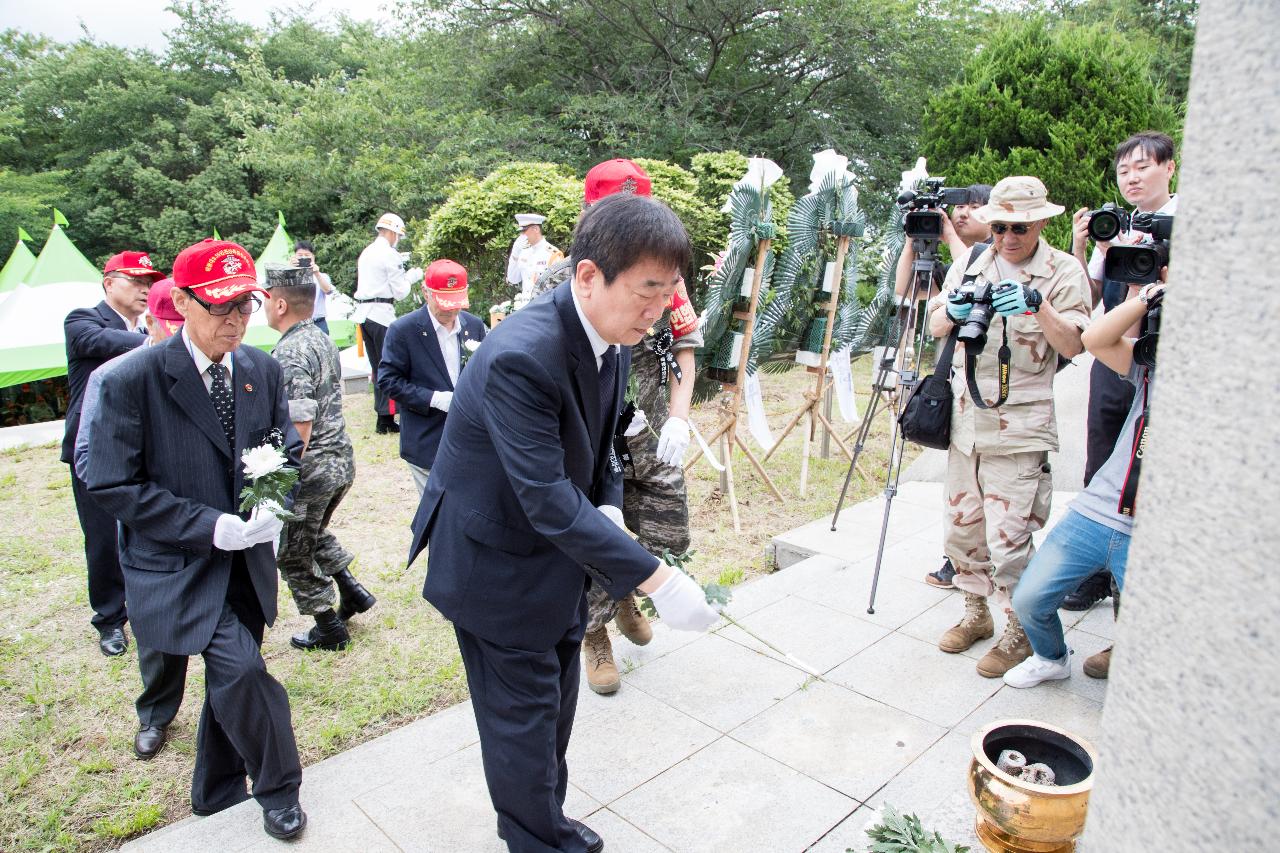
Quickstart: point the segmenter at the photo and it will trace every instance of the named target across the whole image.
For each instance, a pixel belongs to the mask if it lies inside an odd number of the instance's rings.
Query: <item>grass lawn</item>
[[[59,462],[56,445],[5,452],[0,470],[0,851],[102,850],[188,815],[195,732],[203,695],[202,661],[191,659],[185,699],[164,752],[150,763],[134,759],[131,743],[137,724],[132,704],[140,687],[134,646],[121,658],[102,657],[89,618],[82,545],[66,466]],[[279,620],[267,633],[263,650],[269,668],[289,692],[295,733],[305,766],[467,698],[465,680],[451,628],[420,596],[424,565],[404,566],[417,497],[393,436],[375,435],[370,395],[352,395],[344,405],[357,456],[357,479],[332,528],[358,559],[352,570],[379,598],[376,608],[352,621],[353,644],[345,652],[301,654],[289,646],[289,635],[306,627],[282,582]],[[797,494],[802,428],[798,428],[766,466],[788,500],[778,505],[740,453],[734,455],[735,483],[744,529],[737,535],[716,472],[700,461],[689,477],[689,497],[696,559],[692,566],[702,579],[734,584],[772,570],[766,547],[774,535],[832,511],[848,463],[834,446],[831,460],[811,459],[807,498]],[[799,370],[763,377],[765,408],[776,431],[812,386],[811,374]],[[880,478],[887,453],[889,419],[881,414],[861,466]],[[714,401],[695,410],[694,419],[705,434],[714,429],[720,413]],[[851,503],[880,492],[884,483],[855,477]],[[868,385],[866,360],[857,371],[859,389]]]

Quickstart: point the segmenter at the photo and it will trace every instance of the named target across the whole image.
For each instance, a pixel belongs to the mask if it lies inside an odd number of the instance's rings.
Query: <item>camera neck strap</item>
[[[1008,400],[1009,392],[1011,350],[1008,345],[1007,325],[1002,322],[1002,344],[998,352],[999,372],[999,397],[992,405],[986,402],[977,386],[975,371],[979,354],[967,346],[965,355],[966,365],[966,377],[969,393],[975,405],[983,409],[998,408]]]
[[[1142,391],[1143,397],[1142,410],[1135,424],[1133,445],[1130,451],[1130,463],[1121,489],[1118,510],[1123,516],[1134,517],[1141,465],[1145,454],[1150,423],[1149,396],[1149,370],[1144,370]]]

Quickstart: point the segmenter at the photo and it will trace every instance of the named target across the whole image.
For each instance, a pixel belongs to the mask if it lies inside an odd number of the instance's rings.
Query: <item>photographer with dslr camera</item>
[[[973,212],[988,202],[992,186],[984,184],[974,184],[964,189],[965,202],[952,205],[950,214],[941,216],[941,241],[949,247],[953,263],[964,263],[969,257],[973,245],[991,243],[990,227],[973,216]],[[909,297],[917,254],[913,240],[908,237],[904,243],[895,272],[895,297],[900,307]],[[949,558],[944,556],[941,567],[925,576],[926,583],[939,588],[952,589],[955,569]],[[935,263],[927,293],[916,293],[917,300],[924,301],[937,295],[952,264]],[[903,336],[910,334],[910,330],[903,329]]]
[[[1054,527],[1029,565],[1013,597],[1014,608],[1026,631],[1035,654],[1004,674],[1005,683],[1017,688],[1033,687],[1045,681],[1065,679],[1071,675],[1070,656],[1057,610],[1067,594],[1086,578],[1099,571],[1108,571],[1122,588],[1136,508],[1141,463],[1147,449],[1150,401],[1154,385],[1156,347],[1164,283],[1152,283],[1142,287],[1137,298],[1124,302],[1095,322],[1083,335],[1083,343],[1099,364],[1121,376],[1136,392],[1114,450],[1083,492],[1072,502],[1065,517]],[[1125,336],[1139,322],[1142,334],[1136,341]],[[1166,267],[1159,271],[1162,282]]]
[[[1169,190],[1176,169],[1174,141],[1166,134],[1147,130],[1130,137],[1116,147],[1114,162],[1117,184],[1124,200],[1136,208],[1133,218],[1110,204],[1095,212],[1080,208],[1073,217],[1073,253],[1089,276],[1093,306],[1101,301],[1106,312],[1135,297],[1143,283],[1126,282],[1107,275],[1108,264],[1117,273],[1116,255],[1108,259],[1109,249],[1152,243],[1151,233],[1132,227],[1132,221],[1147,213],[1170,217],[1176,213],[1177,199]],[[1091,368],[1084,481],[1086,488],[1111,453],[1134,399],[1134,389],[1123,377],[1096,360]],[[1104,571],[1086,579],[1063,603],[1066,610],[1085,610],[1112,592],[1111,577]],[[1093,237],[1096,246],[1086,262],[1087,243]],[[1105,669],[1090,668],[1090,674],[1105,677]],[[1118,265],[1123,279],[1124,263]]]
[[[1082,352],[1081,333],[1088,323],[1087,287],[1082,269],[1072,256],[1051,247],[1040,235],[1048,219],[1065,211],[1063,207],[1049,202],[1044,184],[1034,176],[1006,177],[993,188],[989,202],[972,214],[993,231],[993,247],[969,262],[953,264],[941,294],[931,302],[930,331],[956,348],[952,374],[953,401],[945,492],[944,549],[957,570],[953,584],[965,592],[965,616],[938,641],[942,652],[958,653],[995,634],[987,599],[993,595],[1009,616],[1004,634],[977,664],[979,675],[997,678],[1032,654],[1030,645],[1009,600],[1034,551],[1031,535],[1046,524],[1053,492],[1047,453],[1058,448],[1052,386],[1060,355],[1070,358]]]

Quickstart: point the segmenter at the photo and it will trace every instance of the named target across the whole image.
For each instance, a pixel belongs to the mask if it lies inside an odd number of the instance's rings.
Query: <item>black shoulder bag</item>
[[[937,359],[934,372],[922,379],[913,391],[899,417],[899,424],[906,440],[927,447],[945,450],[949,448],[953,394],[950,382],[950,374],[955,346],[959,329],[958,325],[953,327]],[[970,265],[989,247],[985,244],[978,244],[972,248],[966,267]],[[965,275],[962,285],[972,282],[975,276]]]

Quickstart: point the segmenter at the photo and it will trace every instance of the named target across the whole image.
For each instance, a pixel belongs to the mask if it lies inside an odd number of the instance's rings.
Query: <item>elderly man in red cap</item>
[[[148,288],[164,274],[154,268],[147,252],[127,251],[112,256],[105,265],[102,285],[105,297],[96,307],[71,310],[64,322],[69,389],[70,393],[60,460],[71,466],[80,419],[83,395],[90,374],[102,364],[141,345],[146,338],[140,319],[147,307]],[[107,656],[121,655],[128,649],[124,628],[127,617],[123,582],[118,561],[115,520],[88,499],[83,482],[72,469],[73,494],[83,535],[87,567],[89,602],[94,612],[91,622],[99,633],[99,649]]]
[[[140,725],[133,744],[135,755],[142,760],[150,760],[161,751],[167,740],[167,728],[176,716],[183,697],[188,658],[156,651],[139,644],[138,659],[144,689],[135,704]],[[147,335],[144,344],[103,364],[90,374],[83,396],[79,426],[74,447],[74,473],[83,480],[87,468],[94,416],[97,410],[102,379],[127,360],[167,340],[180,330],[184,319],[174,306],[171,294],[174,280],[166,278],[152,284],[148,293],[145,320]]]
[[[264,628],[275,620],[278,584],[274,547],[284,525],[273,511],[240,512],[240,493],[250,481],[241,460],[247,451],[276,446],[285,466],[298,467],[303,442],[292,425],[281,367],[268,354],[241,345],[250,314],[262,306],[253,261],[247,251],[237,244],[209,239],[183,250],[174,262],[174,305],[186,320],[179,335],[128,360],[103,378],[84,478],[90,497],[121,523],[120,558],[134,633],[140,646],[171,655],[202,655],[206,680],[191,793],[194,814],[214,814],[247,799],[246,776],[252,779],[252,794],[263,809],[264,829],[275,838],[292,838],[302,831],[307,821],[298,801],[301,771],[285,690],[267,671],[260,650]]]
[[[464,310],[469,305],[467,270],[453,260],[439,259],[427,266],[422,287],[425,306],[396,320],[388,330],[378,373],[378,382],[384,393],[395,400],[401,412],[400,454],[410,468],[419,496],[423,493],[431,467],[434,463],[456,382],[466,361],[484,338],[488,329],[480,318]]]
[[[703,344],[697,317],[681,279],[665,314],[632,350],[631,370],[637,381],[636,407],[654,424],[661,424],[657,439],[648,433],[642,421],[626,431],[626,459],[622,513],[625,526],[636,533],[640,544],[657,557],[667,550],[679,555],[690,548],[689,516],[682,461],[690,440],[689,413],[693,394],[696,348]],[[621,683],[607,628],[611,619],[627,639],[640,646],[649,643],[653,633],[631,594],[616,603],[594,582],[588,592],[589,620],[582,647],[589,688],[604,695],[617,691]],[[619,158],[600,163],[587,172],[584,182],[584,209],[603,198],[619,193],[652,196],[651,181],[644,169],[631,160]],[[572,272],[568,259],[554,263],[539,280],[534,292],[541,293],[569,280]]]

